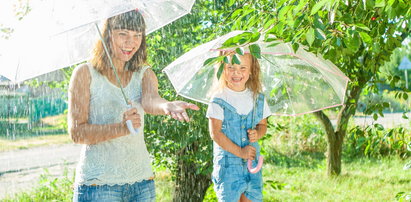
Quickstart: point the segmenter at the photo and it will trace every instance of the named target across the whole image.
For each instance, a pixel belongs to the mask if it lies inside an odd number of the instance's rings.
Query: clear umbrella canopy
[[[104,19],[135,9],[141,12],[146,22],[147,27],[146,32],[150,33],[190,12],[195,0],[78,0],[63,1],[59,0],[43,0],[34,6],[29,14],[20,22],[14,27],[15,31],[10,39],[2,43],[2,47],[0,47],[0,74],[16,82],[21,81],[87,60],[90,56],[94,44],[98,38],[98,33],[95,24],[100,24]]]
[[[278,41],[270,43],[257,42],[261,49],[261,53],[262,59],[258,59],[261,67],[263,90],[273,115],[288,115],[293,116],[312,112],[328,108],[339,106],[343,104],[347,85],[349,80],[335,65],[319,56],[317,56],[300,48],[294,53],[291,44]],[[218,57],[221,51],[219,49],[226,40],[244,32],[240,31],[234,31],[205,44],[199,46],[186,53],[169,65],[163,70],[168,76],[178,94],[187,98],[204,103],[208,104],[215,89],[218,88],[217,69],[219,65],[214,64],[203,66],[204,62],[209,58]],[[274,43],[279,45],[269,46]]]

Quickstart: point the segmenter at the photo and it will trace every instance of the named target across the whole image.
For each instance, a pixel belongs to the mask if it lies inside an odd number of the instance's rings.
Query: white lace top
[[[124,136],[100,143],[92,145],[84,145],[82,148],[79,162],[76,172],[76,184],[81,184],[90,185],[94,184],[99,185],[116,185],[130,184],[144,180],[153,176],[151,165],[151,160],[145,144],[143,133],[144,122],[136,135],[130,135]],[[89,124],[103,124],[118,123],[122,121],[122,114],[127,108],[126,104],[122,96],[121,90],[88,64],[91,77],[90,90],[90,101]],[[133,102],[133,106],[137,108],[141,116],[141,120],[144,120],[144,111],[141,105],[141,82],[143,74],[148,67],[144,67],[141,71],[134,73],[128,85],[124,87],[125,94]]]

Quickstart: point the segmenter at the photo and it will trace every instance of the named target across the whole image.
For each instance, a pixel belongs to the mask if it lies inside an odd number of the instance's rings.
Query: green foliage
[[[26,135],[30,133],[43,133],[45,132],[36,131],[36,127],[41,127],[43,131],[47,131],[46,126],[41,125],[40,120],[45,117],[50,116],[61,114],[65,112],[67,108],[67,104],[65,100],[61,98],[51,98],[45,97],[31,98],[27,96],[3,97],[3,95],[0,99],[0,136],[7,137],[11,137],[15,138],[15,136]],[[61,126],[58,128],[54,128],[48,131],[50,132],[61,132],[66,130],[66,121],[63,121]]]
[[[404,57],[407,57],[410,61],[411,59],[411,42],[407,44],[406,44],[399,48],[395,49],[390,57],[390,60],[384,63],[384,64],[381,68],[381,79],[388,81],[392,81],[396,76],[398,80],[394,82],[392,87],[401,88],[405,88],[406,84],[405,83],[406,80],[405,75],[406,72],[403,70],[399,70],[398,68],[400,64]],[[411,70],[407,70],[408,83],[409,88],[411,85]],[[410,40],[410,38],[407,39]]]
[[[72,186],[74,181],[74,176],[69,178],[67,169],[64,172],[62,178],[54,178],[50,177],[48,170],[45,170],[45,173],[40,176],[39,186],[35,187],[32,191],[26,192],[22,192],[17,194],[12,198],[6,198],[1,200],[5,202],[21,201],[28,202],[28,201],[32,202],[55,201],[71,201],[73,194]]]
[[[411,201],[411,192],[408,193],[404,192],[398,192],[396,196],[395,197],[397,201],[403,202],[407,201]],[[405,163],[404,170],[407,170],[411,169],[411,159],[406,165]],[[407,146],[407,150],[411,152],[411,141],[409,141]]]
[[[392,129],[384,129],[383,125],[377,124],[373,124],[375,125],[368,126],[364,129],[358,126],[351,129],[347,135],[344,151],[346,155],[351,156],[364,156],[377,158],[394,155],[404,158],[409,157],[410,153],[407,150],[407,142],[411,141],[410,131],[401,127]]]
[[[286,202],[299,201],[331,201],[361,201],[393,201],[396,193],[400,190],[408,190],[411,186],[410,177],[410,173],[404,174],[400,168],[404,160],[397,158],[384,158],[380,160],[354,158],[356,159],[344,159],[345,164],[343,174],[337,178],[331,178],[324,175],[326,162],[322,161],[309,167],[295,165],[289,166],[285,164],[273,164],[264,166],[263,176],[264,180],[270,180],[277,183],[272,187],[265,183],[264,186],[264,197],[263,201],[282,201]],[[305,161],[310,161],[309,155]],[[375,190],[378,186],[378,191]]]
[[[67,93],[70,79],[73,71],[75,67],[79,65],[84,63],[84,62],[58,70],[63,73],[64,79],[65,80],[59,81],[39,81],[37,78],[26,81],[25,80],[25,84],[35,88],[45,85],[51,88],[58,88],[64,92]],[[67,98],[66,93],[65,95],[64,93],[62,98]]]
[[[411,191],[410,193],[400,192],[396,194],[395,198],[397,201],[404,202],[411,201]]]
[[[355,113],[361,91],[368,85],[376,87],[380,81],[379,76],[381,66],[387,61],[394,50],[408,37],[411,30],[411,2],[400,0],[373,0],[367,1],[355,0],[351,1],[335,0],[317,0],[313,1],[305,0],[278,0],[272,1],[264,0],[256,2],[250,0],[232,4],[235,8],[226,22],[233,30],[248,30],[254,33],[260,32],[266,42],[276,39],[291,43],[294,51],[302,46],[309,51],[320,55],[334,63],[350,80],[346,94],[345,106],[341,108],[338,124],[335,128],[341,136],[346,136],[348,121]],[[384,104],[374,105],[374,117],[378,118],[378,113],[390,105]],[[333,128],[327,116],[320,119],[327,128]],[[341,170],[339,166],[332,166],[328,172],[339,174]],[[340,153],[338,146],[330,148],[330,156]],[[334,165],[339,165],[341,161],[339,157],[331,159]],[[338,138],[335,145],[342,145],[344,138]],[[335,131],[327,130],[329,137],[335,135]]]
[[[274,137],[272,144],[275,144],[278,149],[282,151],[288,151],[285,153],[308,152],[318,152],[322,153],[326,151],[326,147],[327,145],[324,131],[322,131],[320,123],[310,114],[300,116],[296,117],[269,117],[269,125],[267,134],[267,138]]]
[[[411,110],[411,101],[407,99],[403,99],[403,95],[399,96],[398,92],[385,90],[381,93],[375,93],[369,92],[366,88],[361,95],[358,103],[359,107],[357,109],[365,114],[369,115],[377,112],[381,115],[382,113],[393,112],[407,112]],[[408,94],[407,92],[403,94]]]
[[[197,103],[200,107],[201,111],[188,111],[191,121],[186,123],[176,121],[167,116],[155,116],[147,115],[145,121],[145,131],[148,148],[151,154],[154,155],[154,164],[160,167],[166,167],[171,170],[173,179],[180,176],[184,176],[184,174],[178,172],[178,165],[186,163],[190,165],[196,165],[189,171],[198,175],[209,176],[212,169],[212,142],[208,130],[208,119],[204,116],[207,106]],[[196,46],[214,39],[215,35],[220,33],[216,29],[216,22],[228,14],[218,10],[225,4],[214,3],[210,1],[197,1],[190,15],[185,16],[171,24],[147,36],[149,47],[148,52],[149,62],[158,77],[159,85],[159,92],[162,97],[168,100],[183,100],[193,102],[176,95],[173,87],[161,69],[181,55]],[[221,61],[225,58],[217,58]],[[209,63],[214,62],[210,60]]]

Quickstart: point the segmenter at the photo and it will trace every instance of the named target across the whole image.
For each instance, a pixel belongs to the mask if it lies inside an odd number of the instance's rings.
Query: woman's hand
[[[134,128],[140,128],[141,126],[141,119],[139,114],[136,108],[135,109],[134,107],[129,109],[123,113],[123,124],[126,125],[126,121],[129,120],[131,120],[132,123]]]
[[[185,110],[188,109],[195,110],[199,110],[199,108],[197,105],[189,103],[182,101],[174,101],[170,102],[164,103],[162,107],[166,115],[171,115],[171,117],[177,120],[182,121],[190,121],[190,120]]]
[[[256,155],[256,149],[252,146],[248,145],[246,146],[242,148],[241,147],[240,157],[247,160],[254,160]]]

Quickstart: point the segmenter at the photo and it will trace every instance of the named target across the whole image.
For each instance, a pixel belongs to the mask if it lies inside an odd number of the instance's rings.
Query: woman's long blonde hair
[[[248,80],[245,85],[245,86],[253,92],[253,97],[256,98],[258,94],[262,92],[262,86],[260,78],[260,65],[257,58],[253,56],[253,55],[249,53],[245,53],[244,56],[248,56],[251,57],[250,76]],[[229,86],[227,84],[227,82],[225,77],[224,72],[223,72],[219,80],[220,82],[220,86],[221,88]],[[224,55],[225,53],[220,51],[220,55]],[[235,53],[232,53],[228,55],[232,55]],[[224,65],[224,69],[223,71],[225,71],[225,67]]]
[[[142,33],[142,39],[141,44],[139,48],[132,58],[127,62],[128,71],[137,71],[143,66],[147,64],[146,39],[145,31],[146,27],[144,19],[140,12],[133,10],[107,19],[103,27],[102,34],[103,39],[107,47],[111,57],[113,56],[112,49],[112,45],[110,41],[111,35],[112,30],[119,29],[125,29],[140,32]],[[99,39],[95,46],[92,59],[90,61],[92,66],[101,73],[106,70],[111,69],[109,59],[106,53],[105,54],[103,43]]]

